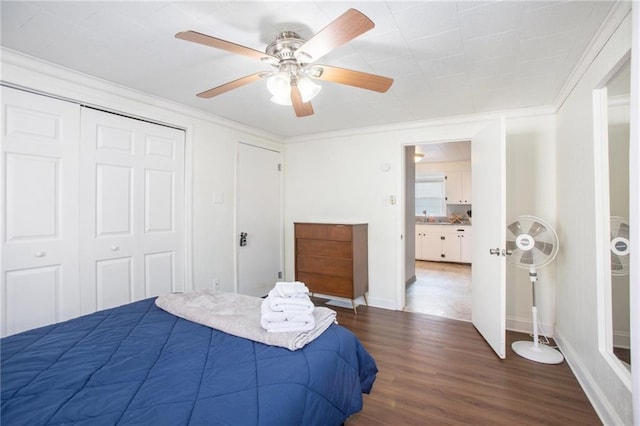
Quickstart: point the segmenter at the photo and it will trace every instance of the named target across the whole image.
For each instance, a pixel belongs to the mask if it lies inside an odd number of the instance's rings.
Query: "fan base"
[[[533,341],[518,341],[511,344],[511,346],[513,351],[520,356],[539,363],[550,364],[559,364],[563,362],[564,358],[562,354],[557,350],[543,344],[538,344],[537,349]]]

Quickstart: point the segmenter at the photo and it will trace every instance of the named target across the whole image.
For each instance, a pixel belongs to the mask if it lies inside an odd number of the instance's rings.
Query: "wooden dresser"
[[[350,299],[356,314],[354,299],[363,295],[367,304],[366,293],[368,289],[368,228],[366,224],[294,223],[295,243],[295,279],[306,284],[311,293],[316,293]]]

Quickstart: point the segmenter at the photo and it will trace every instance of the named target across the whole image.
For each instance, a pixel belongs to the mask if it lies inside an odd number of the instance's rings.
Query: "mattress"
[[[299,350],[293,351],[248,340],[176,317],[156,307],[151,298],[1,339],[1,416],[3,424],[53,425],[58,424],[100,425],[104,424],[217,425],[340,425],[352,414],[362,409],[362,393],[370,392],[377,373],[376,362],[350,331],[334,323],[315,340]]]

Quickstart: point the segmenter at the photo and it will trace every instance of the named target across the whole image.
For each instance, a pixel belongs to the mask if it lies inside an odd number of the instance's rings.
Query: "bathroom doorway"
[[[407,186],[412,185],[413,191],[407,191],[407,211],[412,212],[407,219],[413,222],[413,235],[415,239],[415,273],[407,282],[405,288],[405,311],[422,313],[471,322],[471,250],[472,238],[471,171],[471,141],[460,141],[417,145],[408,148],[415,151],[413,167],[407,167]]]

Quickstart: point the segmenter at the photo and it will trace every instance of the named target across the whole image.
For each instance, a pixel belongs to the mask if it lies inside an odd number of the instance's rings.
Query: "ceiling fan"
[[[361,35],[375,26],[371,20],[356,9],[349,9],[308,40],[303,40],[297,32],[289,31],[281,32],[272,43],[267,46],[265,52],[260,51],[228,41],[193,31],[177,32],[176,38],[216,48],[263,61],[274,67],[275,71],[254,73],[197,94],[200,98],[210,98],[262,79],[267,79],[267,87],[271,93],[273,102],[283,105],[292,105],[297,117],[311,116],[314,112],[310,101],[322,88],[311,79],[328,81],[383,93],[392,85],[393,79],[368,73],[325,65],[316,65],[312,63],[336,48]]]

